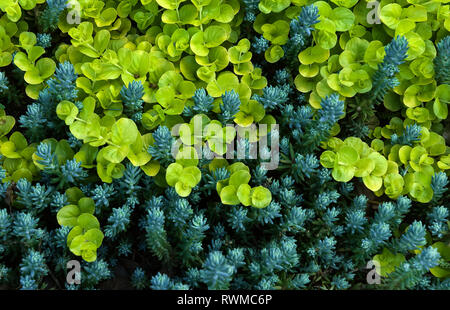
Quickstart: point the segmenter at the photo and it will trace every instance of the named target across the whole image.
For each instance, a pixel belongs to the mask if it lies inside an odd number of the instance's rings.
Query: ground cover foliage
[[[449,207],[450,131],[448,108],[450,101],[450,6],[447,0],[366,1],[362,0],[128,0],[122,1],[0,0],[0,287],[6,289],[311,289],[450,289]],[[76,260],[81,264],[81,283],[67,283],[68,262]]]

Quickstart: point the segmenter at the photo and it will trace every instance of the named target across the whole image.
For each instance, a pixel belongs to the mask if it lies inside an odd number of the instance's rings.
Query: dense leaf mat
[[[329,0],[104,0],[0,0],[0,289],[312,289],[450,289],[449,207],[450,127],[448,112],[450,100],[450,6],[447,0]]]

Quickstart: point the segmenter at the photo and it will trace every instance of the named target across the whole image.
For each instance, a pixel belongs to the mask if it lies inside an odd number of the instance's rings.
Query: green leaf
[[[16,183],[21,179],[26,179],[30,182],[34,181],[33,180],[33,176],[30,170],[26,168],[21,168],[15,171],[14,172],[11,177],[12,181]]]
[[[221,202],[226,205],[237,205],[241,202],[240,201],[237,195],[236,188],[232,185],[227,185],[229,186],[225,186],[220,192],[220,194]]]
[[[62,101],[58,104],[56,110],[57,117],[65,121],[66,125],[70,125],[74,122],[76,117],[77,117],[79,111],[77,107],[72,102],[64,100],[65,101]]]
[[[415,146],[411,151],[410,155],[411,161],[416,162],[414,163],[419,163],[420,160],[423,155],[427,155],[427,152],[425,148],[421,146]]]
[[[335,164],[336,156],[336,155],[334,152],[330,151],[326,151],[321,154],[320,159],[321,164],[326,168],[333,168]]]
[[[373,152],[367,157],[374,162],[375,166],[372,172],[371,173],[372,175],[380,177],[384,175],[387,171],[388,167],[388,163],[385,157],[378,153],[377,152]]]
[[[357,160],[359,159],[359,155],[357,151],[352,147],[344,145],[338,150],[336,159],[338,164],[341,165],[350,166],[354,165]]]
[[[71,40],[72,44],[74,44],[74,46],[78,46],[86,44],[89,44],[93,42],[92,34],[93,32],[93,24],[89,22],[82,22],[75,28],[71,28],[68,33],[70,37],[74,40]]]
[[[403,13],[403,15],[407,15],[408,19],[412,20],[416,22],[426,22],[427,20],[427,9],[425,6],[419,5],[412,5],[407,7]],[[413,3],[415,2],[410,2]]]
[[[98,229],[94,228],[90,229],[84,234],[84,236],[85,238],[96,245],[97,248],[101,246],[104,236],[102,232]]]
[[[178,181],[175,185],[175,189],[177,193],[180,197],[188,197],[190,194],[192,190],[192,186],[189,184],[187,183],[194,183],[190,180],[193,180],[193,177],[191,176],[184,175],[184,181]]]
[[[21,9],[18,3],[12,3],[12,5],[5,8],[5,11],[7,14],[8,19],[12,21],[13,22],[18,22],[22,15]]]
[[[391,3],[386,5],[381,8],[381,13],[380,18],[383,23],[388,27],[395,30],[400,20],[402,12],[402,6],[396,3]]]
[[[183,166],[180,164],[176,163],[172,163],[167,167],[166,174],[166,180],[168,185],[171,186],[175,186],[175,185],[178,181],[183,171]]]
[[[67,198],[69,203],[77,205],[79,201],[84,195],[82,191],[77,187],[70,187],[72,188],[68,188],[65,192],[65,194]]]
[[[129,145],[133,144],[136,140],[139,132],[137,127],[135,123],[131,119],[125,118],[121,118],[112,126],[111,131],[111,140],[114,144],[122,146]]]
[[[212,48],[221,45],[227,38],[227,34],[224,28],[225,27],[216,26],[212,25],[214,26],[210,26],[204,31],[204,35],[203,37],[205,42],[205,46],[209,48]]]
[[[375,168],[375,163],[372,159],[368,158],[363,158],[359,160],[355,163],[355,165],[356,169],[355,174],[356,177],[364,177],[370,175]]]
[[[14,126],[15,125],[15,121],[14,117],[5,115],[1,116],[0,117],[0,138],[4,136],[9,133]]]
[[[251,176],[249,172],[245,170],[241,170],[237,171],[230,176],[229,184],[234,186],[236,188],[240,188],[238,187],[242,184],[248,184],[251,178]]]
[[[10,136],[9,140],[14,143],[15,147],[19,150],[21,150],[25,149],[28,145],[27,141],[23,134],[19,132],[15,132]]]
[[[59,225],[64,226],[73,227],[77,225],[77,219],[81,212],[79,207],[75,205],[67,205],[59,210],[57,214],[57,220],[59,224]]]
[[[27,83],[34,85],[42,83],[45,79],[49,77],[54,73],[56,68],[56,64],[52,59],[48,58],[42,58],[37,61],[36,66],[31,69],[25,73],[24,78]]]
[[[149,176],[156,176],[159,172],[161,168],[160,163],[155,160],[151,160],[146,164],[142,166],[141,167],[145,174]]]
[[[98,148],[92,146],[88,144],[83,144],[79,151],[75,154],[73,158],[78,162],[81,162],[81,166],[85,168],[91,168],[95,167],[94,161],[98,152]]]
[[[191,49],[196,55],[201,56],[207,56],[209,52],[209,50],[206,46],[203,32],[199,31],[192,36],[190,42],[190,47]]]
[[[317,40],[316,38],[317,45],[324,49],[328,49],[327,50],[331,49],[336,46],[337,40],[337,36],[335,32],[325,31],[320,29],[317,33]]]
[[[349,31],[352,27],[353,26],[355,21],[355,17],[352,11],[347,8],[343,7],[338,7],[334,9],[330,17],[329,18],[335,23],[336,27],[336,31],[340,31],[342,32]]]
[[[14,63],[17,67],[23,71],[27,71],[32,69],[33,68],[33,64],[28,58],[26,54],[22,52],[17,52],[15,56],[14,57]]]
[[[100,134],[100,128],[99,117],[97,114],[88,115],[84,121],[79,121],[79,120],[72,123],[69,128],[70,128],[71,133],[78,139],[82,140],[88,137],[98,137]],[[80,117],[83,112],[83,110],[80,114]]]
[[[184,146],[177,154],[176,157],[176,161],[184,167],[192,166],[196,166],[199,162],[199,158],[196,149],[192,147],[188,147]]]
[[[273,44],[278,45],[282,45],[286,44],[289,38],[288,39],[289,29],[289,23],[283,20],[278,20],[272,24],[265,24],[260,28],[262,29],[264,38],[268,40]]]
[[[155,97],[158,103],[162,106],[166,108],[167,107],[172,103],[175,98],[175,90],[173,86],[163,86],[158,89],[155,94]]]
[[[185,1],[186,0],[156,0],[157,3],[162,7],[166,9],[174,10],[177,9],[180,4],[181,3]]]
[[[390,198],[394,199],[398,198],[399,195],[401,195],[404,187],[404,182],[405,184],[403,177],[398,173],[390,173],[385,176],[383,182],[384,180],[385,194]]]
[[[379,266],[376,271],[381,276],[386,277],[395,270],[396,267],[400,266],[401,263],[405,262],[405,258],[403,254],[397,253],[395,254],[390,252],[387,248],[384,248],[382,254],[378,254],[374,256],[373,261],[377,262]]]
[[[74,238],[83,234],[83,228],[80,227],[80,226],[77,226],[73,227],[67,236],[67,244],[69,248]]]
[[[383,179],[380,177],[372,175],[368,175],[362,178],[364,183],[366,186],[368,188],[374,192],[378,191],[382,186],[383,184]]]
[[[94,200],[91,198],[85,197],[83,197],[78,200],[78,205],[81,213],[94,214],[95,206]]]
[[[415,29],[416,25],[415,24],[412,20],[406,19],[400,21],[397,26],[396,29],[395,35],[403,35]]]
[[[107,30],[103,29],[96,33],[95,37],[94,38],[94,47],[101,55],[106,49],[110,41],[110,32]],[[114,10],[115,9],[111,8],[109,9],[113,9]]]
[[[399,95],[394,93],[395,92],[388,92],[384,98],[384,99],[383,103],[386,108],[391,111],[396,112],[402,109],[403,107],[403,105]]]
[[[264,13],[264,14],[268,14],[272,12],[277,13],[281,12],[282,11],[287,8],[291,4],[291,0],[261,0],[258,6],[260,11]]]
[[[399,150],[399,157],[400,161],[404,164],[407,164],[410,158],[410,154],[412,149],[410,146],[402,146]]]
[[[111,7],[110,7],[103,10],[102,11],[99,17],[95,18],[95,22],[98,27],[103,27],[111,25],[116,19],[117,15],[117,12],[115,8]]]
[[[21,158],[20,154],[17,151],[16,147],[14,143],[10,141],[5,141],[7,142],[2,143],[0,149],[0,153],[6,157],[9,158]]]
[[[412,60],[423,54],[425,52],[426,48],[425,40],[418,34],[413,31],[410,31],[404,35],[408,42],[408,55],[406,59],[407,60]]]
[[[28,52],[28,59],[33,63],[41,56],[45,53],[45,49],[39,46],[32,46]]]
[[[9,65],[12,61],[12,54],[8,52],[0,52],[0,67],[4,67]]]
[[[332,172],[332,176],[336,181],[341,182],[349,182],[354,176],[356,169],[355,167],[349,166],[340,166],[335,164],[335,166]]]
[[[247,184],[241,184],[238,188],[237,193],[236,193],[238,198],[242,205],[246,206],[250,206],[252,202],[251,197],[252,197],[251,192],[251,186]]]
[[[197,63],[194,56],[190,55],[183,57],[180,62],[180,70],[184,77],[189,80],[193,81],[197,80],[195,74],[198,68],[202,68],[204,67],[200,67]]]
[[[191,188],[195,186],[197,184],[195,176],[192,174],[191,174],[184,170],[182,174],[179,179],[179,182],[184,183],[182,184]]]
[[[199,168],[195,166],[188,166],[190,167],[185,167],[183,170],[183,174],[188,174],[193,176],[195,181],[193,187],[197,185],[200,182],[201,178],[201,172]]]
[[[90,229],[98,229],[100,226],[99,222],[95,216],[91,214],[87,213],[82,213],[78,218],[77,220],[78,226],[82,227],[85,231],[89,230]]]
[[[252,196],[251,198],[252,202],[252,206],[258,208],[263,208],[267,207],[270,203],[272,199],[272,196],[270,191],[266,188],[262,186],[259,186],[252,189]]]
[[[194,4],[196,8],[200,8],[206,6],[210,4],[212,0],[192,0],[190,1]]]
[[[78,256],[82,255],[81,254],[81,247],[82,245],[85,241],[85,239],[83,235],[76,235],[72,240],[69,246],[70,249],[72,253]]]
[[[433,111],[436,116],[440,119],[447,119],[448,115],[448,106],[450,102],[450,86],[446,84],[442,84],[437,87],[435,94],[435,100],[433,104]]]
[[[222,96],[226,91],[230,91],[234,89],[237,89],[239,85],[239,80],[237,76],[231,72],[227,71],[223,71],[218,77],[217,80],[213,80],[208,84],[207,89],[209,95],[215,98]]]
[[[350,8],[354,6],[358,1],[359,0],[332,0],[330,1],[341,7]]]
[[[265,52],[265,59],[270,63],[274,63],[281,59],[284,55],[284,51],[282,47],[278,45],[271,45]]]
[[[235,11],[232,6],[232,3],[228,4],[225,3],[220,5],[220,12],[216,18],[214,19],[217,21],[221,23],[230,23],[233,19],[235,15]]]
[[[109,163],[107,166],[106,172],[108,176],[110,176],[115,179],[118,179],[122,177],[124,173],[125,167],[123,164],[119,163]]]
[[[410,193],[413,198],[422,203],[427,203],[432,200],[433,196],[433,191],[431,187],[432,186],[426,186],[422,184],[418,183],[413,183]]]
[[[94,251],[94,246],[90,246],[89,244],[90,248],[88,250],[87,245],[84,245],[85,247],[83,251],[82,252],[82,257],[85,261],[89,262],[93,262],[96,260],[97,256],[97,254],[95,250]]]
[[[37,40],[36,35],[32,32],[22,32],[19,37],[19,41],[22,48],[28,51],[31,47],[37,44]]]
[[[130,150],[128,146],[124,145],[125,146],[117,146],[109,145],[103,149],[104,151],[104,155],[103,153],[104,158],[112,163],[116,163],[117,164],[122,162],[127,156]]]

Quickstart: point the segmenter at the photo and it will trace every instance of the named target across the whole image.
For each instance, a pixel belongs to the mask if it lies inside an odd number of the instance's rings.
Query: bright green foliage
[[[122,161],[127,158],[136,166],[144,166],[150,161],[151,157],[146,150],[151,141],[151,136],[147,135],[141,136],[135,123],[131,120],[127,118],[121,118],[117,120],[114,117],[107,115],[101,118],[94,112],[95,106],[95,102],[92,97],[87,97],[83,102],[83,108],[80,113],[78,109],[73,103],[66,101],[59,103],[56,110],[57,115],[69,125],[71,133],[78,139],[83,140],[86,146],[80,152],[90,152],[90,155],[78,155],[83,157],[82,164],[86,167],[90,167],[92,163],[92,157],[97,152],[97,171],[100,178],[105,182],[111,182],[112,178],[119,178],[123,169]],[[99,149],[102,146],[106,147]]]
[[[330,149],[321,154],[320,160],[322,165],[327,168],[333,168],[332,175],[335,180],[341,182],[348,182],[355,177],[361,177],[366,187],[375,192],[382,193],[386,193],[390,198],[395,198],[403,194],[407,194],[409,191],[404,189],[404,181],[402,177],[399,173],[398,165],[394,161],[388,160],[381,154],[359,139],[351,137],[343,141],[337,138],[332,138],[333,143],[328,143]]]
[[[39,90],[43,88],[43,82],[48,78],[52,76],[56,68],[56,63],[51,58],[43,57],[45,58],[40,58],[46,51],[40,46],[36,45],[37,41],[35,33],[29,32],[21,32],[19,38],[19,43],[17,46],[21,48],[25,52],[19,51],[14,57],[14,64],[20,69],[25,72],[24,79],[30,85],[27,89],[27,94],[32,98],[36,99]]]
[[[2,182],[12,181],[16,183],[19,179],[24,178],[31,182],[38,174],[39,170],[33,161],[32,156],[36,149],[36,144],[29,144],[23,134],[17,131],[13,132],[9,137],[5,137],[11,130],[14,126],[15,122],[14,117],[7,115],[2,115],[0,119],[1,127],[0,127],[3,133],[0,139],[0,153],[2,156],[1,160],[3,168],[6,170],[6,175]],[[4,110],[0,111],[4,114]]]
[[[389,275],[397,269],[402,263],[406,262],[405,256],[401,253],[393,253],[386,248],[384,248],[381,254],[374,255],[373,261],[378,264],[377,267],[377,272],[380,276],[389,278]],[[429,239],[424,246],[418,249],[412,251],[416,256],[420,254],[426,246],[430,246],[436,249],[440,256],[441,260],[441,264],[438,265],[429,269],[430,273],[435,277],[444,279],[450,277],[450,271],[448,267],[447,263],[450,257],[450,247],[443,242],[436,242],[432,243]]]
[[[441,170],[438,166],[434,165],[435,161],[432,156],[442,155],[445,151],[445,144],[443,138],[434,133],[428,133],[425,129],[419,144],[413,147],[406,145],[385,145],[379,140],[374,140],[371,147],[359,139],[355,138],[348,138],[343,141],[337,138],[333,138],[327,143],[330,149],[321,154],[321,164],[327,168],[333,168],[332,176],[336,180],[342,182],[348,182],[354,177],[361,177],[366,187],[373,191],[378,195],[385,194],[392,198],[408,194],[414,199],[423,203],[429,202],[433,197],[433,192],[431,186],[431,179],[433,175]],[[407,171],[403,175],[398,172]]]
[[[379,264],[379,271],[377,268],[377,273],[382,276],[384,277],[388,276],[388,274],[395,270],[395,267],[399,266],[401,263],[405,261],[405,257],[401,254],[399,253],[395,254],[391,253],[388,249],[384,248],[382,254],[378,254],[374,256],[373,260]]]
[[[5,112],[2,108],[0,111],[0,136],[1,138],[8,134],[11,131],[15,124],[15,120],[14,117],[7,115],[5,115]]]
[[[85,144],[77,157],[82,159],[82,165],[87,168],[96,165],[98,174],[102,181],[109,182],[122,176],[124,167],[122,163],[126,158],[150,176],[161,175],[159,161],[154,161],[146,150],[154,143],[151,131],[161,125],[171,129],[176,123],[183,123],[182,114],[186,107],[192,106],[192,98],[197,88],[205,85],[209,95],[214,98],[213,112],[220,113],[221,96],[227,91],[236,90],[243,107],[234,120],[245,127],[264,118],[265,112],[260,104],[250,99],[253,91],[261,90],[267,83],[260,70],[254,68],[251,62],[250,41],[246,39],[237,42],[239,19],[236,14],[239,10],[239,1],[208,1],[151,1],[145,8],[133,13],[131,3],[127,6],[122,5],[116,10],[110,7],[97,14],[83,12],[85,19],[78,25],[59,24],[60,29],[71,37],[71,46],[61,45],[56,54],[58,61],[71,60],[78,74],[77,85],[82,91],[80,97],[84,104],[80,110],[74,102],[62,101],[57,107],[57,114],[70,128],[71,133]],[[123,117],[123,105],[118,94],[122,85],[128,85],[133,79],[143,83],[145,104],[140,124]],[[215,119],[206,125],[201,143],[207,143],[210,149],[222,156],[226,151],[226,143],[230,143],[235,137],[234,129],[223,127]],[[130,14],[137,23],[139,29],[147,29],[145,35],[126,36],[129,25],[118,29],[107,28],[116,17],[115,12],[122,18]],[[185,145],[197,146],[198,137],[188,143],[194,133],[187,133],[185,124],[181,126],[180,137]],[[158,5],[162,8],[161,23],[150,16],[158,10]],[[120,139],[120,131],[126,132],[127,140]],[[233,64],[233,72],[225,70],[230,63]],[[193,152],[186,148],[180,155]]]
[[[227,150],[227,144],[232,142],[236,136],[236,131],[234,127],[228,126],[223,127],[223,126],[218,120],[212,120],[207,116],[203,114],[198,114],[192,118],[189,124],[185,123],[181,124],[178,129],[181,142],[187,146],[193,146],[197,148],[201,147],[208,148],[215,153],[219,155],[224,155]]]
[[[217,183],[217,192],[219,193],[222,203],[226,205],[236,205],[241,204],[245,206],[252,206],[258,208],[264,208],[268,206],[272,200],[272,196],[270,192],[267,188],[260,186],[252,188],[249,184],[251,177],[248,167],[240,163],[235,163],[225,167],[230,173],[230,177],[226,179],[222,180]]]
[[[271,12],[278,13],[285,9],[291,4],[291,0],[283,0],[279,1],[275,0],[261,0],[259,4],[259,7],[260,11],[266,14],[271,13]]]
[[[6,15],[10,21],[14,22],[18,22],[19,20],[22,16],[22,9],[25,10],[31,10],[35,8],[37,4],[43,3],[46,1],[44,0],[21,0],[17,1],[11,0],[3,0],[1,1],[0,2],[0,10],[6,13]]]
[[[72,125],[75,120],[77,116],[79,111],[77,107],[72,102],[68,101],[61,101],[58,105],[56,109],[56,113],[59,118],[65,121],[66,125]]]
[[[444,261],[446,262],[450,260],[450,249],[449,245],[444,243],[445,242],[436,242],[432,244],[432,247],[436,248]],[[444,279],[450,276],[450,268],[447,266],[443,265],[441,266],[437,266],[430,269],[430,272],[436,277],[440,278],[444,278]]]
[[[104,236],[100,229],[100,224],[96,217],[93,215],[95,210],[95,203],[91,198],[83,197],[83,193],[78,188],[74,187],[75,188],[69,188],[66,192],[68,199],[71,204],[65,206],[58,211],[57,216],[58,223],[62,226],[70,227],[71,229],[67,237],[67,244],[71,252],[76,255],[81,257],[86,261],[91,262],[96,260],[97,256],[97,249],[101,246]]]
[[[179,196],[183,197],[187,197],[191,192],[193,187],[194,187],[200,182],[201,178],[201,172],[197,167],[193,166],[184,167],[178,163],[173,163],[168,166],[166,173],[166,181],[169,186],[174,186]]]
[[[0,68],[9,65],[12,61],[12,53],[14,45],[10,39],[17,33],[18,29],[15,23],[8,20],[4,14],[0,20]]]
[[[235,74],[240,75],[244,75],[248,76],[248,74],[254,71],[251,61],[252,54],[253,53],[249,52],[250,48],[250,41],[247,39],[243,39],[238,42],[238,44],[232,47],[228,51],[230,61],[233,65]]]

